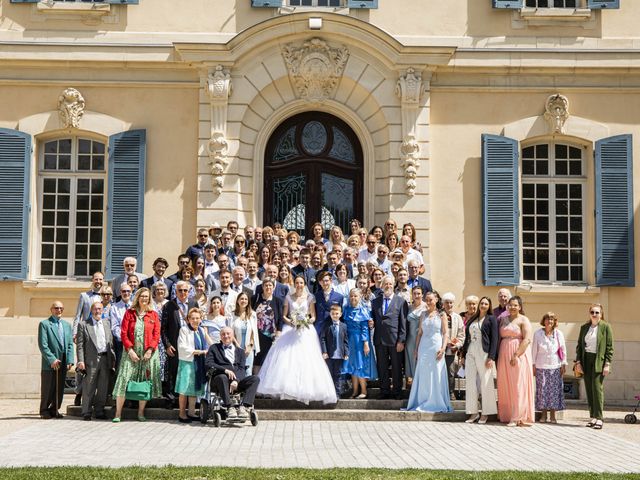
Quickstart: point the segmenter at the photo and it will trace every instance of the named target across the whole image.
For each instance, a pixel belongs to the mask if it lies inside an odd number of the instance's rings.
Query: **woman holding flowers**
[[[295,278],[293,292],[286,297],[283,312],[284,325],[280,336],[269,351],[259,373],[260,382],[257,393],[281,399],[291,399],[307,404],[311,401],[319,401],[326,404],[337,402],[333,380],[321,352],[317,334],[312,325],[315,320],[315,297],[307,291],[305,278],[300,275]]]

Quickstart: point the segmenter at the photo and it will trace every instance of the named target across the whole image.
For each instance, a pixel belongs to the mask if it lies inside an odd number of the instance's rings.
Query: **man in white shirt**
[[[249,297],[251,299],[253,293],[250,288],[246,287],[243,283],[246,277],[245,269],[241,266],[235,266],[232,272],[232,280],[231,289],[235,291],[238,295],[244,291]]]
[[[251,289],[252,293],[251,297],[255,293],[257,285],[261,285],[261,280],[257,277],[258,269],[258,264],[256,260],[252,260],[248,262],[247,269],[247,274],[248,272],[247,278],[244,279],[243,284],[247,288]]]
[[[377,240],[374,235],[368,235],[366,241],[366,248],[360,251],[358,257],[358,262],[365,262],[365,263],[371,259],[376,259],[376,254]]]
[[[389,248],[385,245],[379,245],[377,251],[376,260],[377,267],[381,269],[387,275],[391,273],[391,263],[388,258]]]
[[[236,301],[238,293],[231,288],[232,276],[230,272],[220,270],[220,288],[209,293],[209,303],[212,297],[218,296],[221,298],[225,314],[230,319],[235,309]]]
[[[122,320],[126,311],[131,307],[131,302],[132,288],[126,284],[121,287],[121,300],[112,305],[109,314],[109,318],[113,339],[114,349],[116,357],[116,366],[118,366],[121,358],[122,352],[121,328]]]
[[[424,260],[421,254],[416,250],[411,247],[411,238],[407,235],[402,235],[400,242],[400,247],[404,255],[405,263],[405,268],[409,260],[414,259],[419,262],[420,268],[420,274],[424,273]]]
[[[204,255],[205,265],[203,275],[205,279],[210,275],[220,270],[218,263],[215,260],[215,255],[216,249],[214,245],[209,244],[204,247]]]

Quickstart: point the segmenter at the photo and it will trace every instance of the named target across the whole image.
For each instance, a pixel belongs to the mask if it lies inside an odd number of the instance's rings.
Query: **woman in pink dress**
[[[507,308],[509,315],[503,318],[499,326],[500,336],[500,343],[497,367],[498,411],[499,420],[509,426],[531,426],[534,422],[534,394],[531,349],[532,329],[529,319],[523,315],[522,300],[519,296],[514,296],[509,301]]]

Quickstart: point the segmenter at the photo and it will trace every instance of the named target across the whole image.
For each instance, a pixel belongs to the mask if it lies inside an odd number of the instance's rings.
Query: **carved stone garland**
[[[284,60],[298,97],[313,103],[321,103],[332,96],[338,84],[349,56],[349,50],[345,47],[332,48],[323,40],[319,38],[313,38],[298,46],[291,44],[285,46],[282,51]]]
[[[549,96],[545,103],[545,111],[544,118],[548,121],[550,128],[550,134],[565,134],[565,124],[569,117],[569,102],[566,96],[559,94]]]
[[[80,121],[84,113],[85,107],[85,100],[80,92],[76,89],[71,87],[65,89],[58,98],[58,108],[60,119],[64,126],[64,128],[79,128]]]
[[[229,71],[224,69],[223,65],[217,65],[213,72],[209,73],[206,88],[210,99],[211,115],[211,135],[208,145],[209,163],[213,177],[212,182],[213,191],[217,194],[221,194],[224,183],[224,177],[225,169],[229,162],[227,157],[228,145],[226,134],[228,100],[232,90],[231,79]]]
[[[396,95],[401,99],[402,123],[402,134],[403,138],[400,150],[402,163],[401,164],[405,171],[405,187],[408,196],[414,196],[417,185],[416,181],[417,173],[419,166],[420,147],[416,138],[417,121],[419,112],[423,81],[420,73],[416,72],[414,68],[409,67],[405,73],[399,77],[396,88]]]

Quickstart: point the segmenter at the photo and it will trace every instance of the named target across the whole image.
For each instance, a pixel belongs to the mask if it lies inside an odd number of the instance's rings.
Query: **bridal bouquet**
[[[310,316],[305,313],[304,311],[300,310],[293,311],[291,316],[292,320],[292,325],[297,331],[301,331],[303,329],[308,329],[311,324],[310,320]]]

